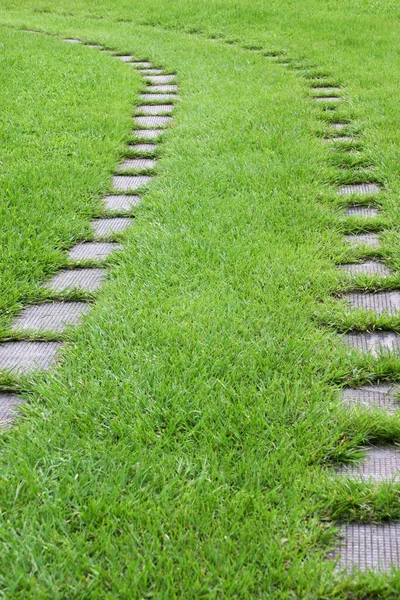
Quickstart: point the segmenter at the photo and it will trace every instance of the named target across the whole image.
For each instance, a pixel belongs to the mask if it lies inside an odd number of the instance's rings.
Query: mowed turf
[[[113,21],[110,6],[104,23],[44,14],[5,14],[3,20],[99,42],[178,72],[181,99],[171,130],[166,134],[158,176],[137,211],[137,219],[92,313],[70,341],[58,371],[27,384],[30,402],[24,418],[3,439],[1,474],[1,537],[4,545],[0,584],[5,598],[395,598],[399,575],[366,575],[355,581],[335,574],[325,555],[333,542],[332,519],[398,519],[398,488],[340,484],[331,478],[333,461],[354,458],[361,443],[399,439],[399,423],[381,415],[343,412],[336,389],[345,382],[354,383],[378,376],[398,378],[399,361],[348,358],[334,332],[320,326],[321,321],[336,318],[332,311],[320,318],[321,307],[342,283],[333,263],[345,256],[341,234],[346,230],[337,212],[338,200],[328,182],[343,177],[328,146],[317,136],[330,116],[308,98],[307,79],[254,52],[191,35]],[[390,190],[397,184],[392,153],[386,162],[367,136],[362,157],[373,158]],[[367,120],[360,100],[341,109],[343,118],[356,118],[363,127],[380,121],[376,111]],[[382,199],[390,227],[397,225],[394,198],[387,193]],[[389,241],[384,251],[394,265],[398,262],[395,242]],[[92,175],[101,179],[103,164],[100,160]],[[395,103],[389,97],[385,109],[392,115]],[[130,123],[126,118],[122,137],[129,137]],[[63,52],[60,40],[46,42]],[[93,55],[97,65],[112,59]],[[86,184],[89,202],[94,194]],[[90,52],[75,46],[69,51]]]

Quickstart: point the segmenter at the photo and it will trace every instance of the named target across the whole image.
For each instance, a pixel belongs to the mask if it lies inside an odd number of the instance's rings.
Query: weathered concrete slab
[[[346,264],[338,265],[338,268],[350,274],[355,275],[362,274],[372,276],[379,276],[384,277],[392,275],[393,273],[390,269],[380,262],[370,260],[362,263]]]
[[[394,352],[399,353],[400,347],[400,335],[394,332],[388,332],[373,332],[369,333],[359,332],[353,332],[343,335],[341,339],[350,348],[366,353],[369,353],[373,356],[378,358],[381,353]]]
[[[177,98],[176,94],[170,93],[163,94],[161,93],[154,94],[150,93],[145,93],[147,94],[140,94],[138,98],[142,101],[149,102],[155,101],[153,102],[160,102],[168,100],[176,100]]]
[[[161,127],[165,127],[172,121],[172,117],[168,116],[157,116],[151,115],[149,116],[136,116],[134,120],[136,124],[142,127],[152,127],[156,128]]]
[[[18,407],[26,401],[14,394],[8,393],[0,393],[0,429],[6,427],[11,424],[15,417],[18,411]]]
[[[101,285],[105,276],[105,269],[89,268],[86,269],[68,269],[56,274],[50,281],[44,284],[46,287],[59,292],[75,289],[91,292],[96,291]]]
[[[113,211],[130,211],[132,207],[137,206],[140,201],[140,196],[128,194],[126,195],[111,195],[104,197],[102,201],[104,204],[106,210]]]
[[[156,166],[157,162],[155,159],[137,158],[139,159],[127,159],[122,162],[118,167],[118,171],[123,171],[136,170],[136,171],[152,169]]]
[[[174,106],[173,104],[151,104],[147,105],[138,105],[137,108],[138,113],[145,115],[158,115],[169,114],[173,112]]]
[[[353,247],[362,246],[369,246],[377,248],[381,245],[377,234],[368,233],[364,234],[354,235],[355,234],[345,236],[346,241]]]
[[[124,62],[131,62],[133,59],[134,58],[130,55],[116,55],[115,57],[120,60]]]
[[[18,373],[27,373],[38,370],[48,370],[53,366],[56,360],[56,355],[62,344],[58,342],[35,342],[17,341],[15,342],[8,342],[0,343],[0,370],[12,370]]]
[[[120,244],[103,242],[84,242],[79,244],[78,244],[71,249],[69,253],[69,258],[72,260],[105,260],[109,255],[122,247]]]
[[[366,218],[373,218],[378,216],[379,212],[378,208],[370,206],[358,206],[356,205],[348,207],[345,211],[344,216],[352,216]]]
[[[165,130],[163,129],[149,129],[145,130],[133,130],[133,135],[137,137],[140,140],[157,140],[158,138],[164,134]]]
[[[371,195],[372,194],[376,194],[380,192],[380,187],[375,183],[360,183],[358,184],[351,184],[342,186],[335,192],[339,195],[349,195],[354,194],[363,195],[367,194]]]
[[[148,81],[152,84],[160,85],[167,84],[168,84],[176,79],[176,75],[150,75],[145,77],[146,81]]]
[[[124,230],[129,227],[133,223],[133,219],[125,217],[116,217],[114,218],[103,218],[94,220],[91,222],[91,226],[96,236],[101,237],[109,236],[115,233],[120,232]]]
[[[397,398],[400,388],[396,387],[393,385],[367,385],[356,388],[346,388],[342,390],[343,405],[349,408],[355,407],[359,407],[366,410],[375,408],[393,414],[397,413],[400,409],[400,404]]]
[[[141,175],[123,176],[125,175],[117,176],[119,175],[113,177],[112,183],[112,187],[117,191],[134,191],[150,183],[153,178],[150,176],[145,175]]]
[[[174,92],[178,90],[178,85],[174,84],[167,84],[165,85],[151,85],[147,86],[146,91],[147,93],[151,94],[157,92],[167,93],[170,92]]]
[[[137,154],[144,153],[153,152],[156,150],[157,146],[156,144],[148,143],[149,144],[143,143],[144,144],[138,143],[137,144],[131,145],[128,146],[129,150],[130,150],[137,153]]]
[[[360,309],[367,311],[371,311],[379,315],[386,313],[390,315],[397,315],[400,311],[400,291],[396,290],[390,291],[382,291],[373,293],[353,292],[349,292],[345,294],[345,299],[350,303],[351,308]]]
[[[383,446],[379,447],[371,447],[366,449],[364,458],[356,463],[343,465],[337,470],[340,474],[355,480],[371,480],[379,482],[394,480],[399,480],[400,460],[400,448],[396,446]]]
[[[30,330],[40,332],[62,332],[70,325],[77,324],[81,321],[82,317],[89,312],[90,308],[89,304],[82,302],[63,302],[57,301],[36,305],[26,306],[12,324],[12,330],[17,331]]]

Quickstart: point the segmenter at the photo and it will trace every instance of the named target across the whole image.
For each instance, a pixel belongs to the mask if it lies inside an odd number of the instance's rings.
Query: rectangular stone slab
[[[118,167],[118,171],[141,170],[153,169],[156,165],[157,161],[154,159],[139,158],[137,159],[127,159],[121,163]]]
[[[167,84],[175,80],[176,79],[176,75],[149,75],[144,78],[152,84],[160,85],[161,84]]]
[[[347,142],[353,142],[354,140],[354,138],[350,136],[341,136],[339,137],[335,137],[325,138],[325,141],[328,142],[340,143]]]
[[[131,62],[133,58],[132,56],[128,55],[117,55],[116,58],[124,62]]]
[[[110,195],[103,198],[102,202],[103,202],[106,210],[113,211],[129,211],[133,207],[138,205],[140,201],[140,196],[134,195]]]
[[[69,253],[69,258],[72,260],[104,260],[113,252],[120,249],[122,247],[120,244],[104,242],[85,242],[78,244],[71,249]]]
[[[23,399],[14,394],[8,393],[0,393],[0,428],[4,427],[11,424],[15,417],[19,406],[25,402]]]
[[[128,145],[129,150],[137,153],[137,154],[150,152],[154,152],[157,148],[157,144],[147,143],[149,144],[143,143],[144,144],[138,143],[136,144]]]
[[[89,304],[82,302],[65,302],[58,301],[54,302],[28,306],[23,309],[12,325],[12,330],[16,331],[31,330],[39,332],[62,332],[70,325],[77,324],[81,321],[82,317],[89,312],[90,308]]]
[[[162,69],[152,68],[145,68],[143,69],[139,69],[140,73],[143,75],[161,75],[163,74],[163,70]]]
[[[160,92],[165,93],[170,92],[174,92],[178,90],[178,85],[174,84],[168,84],[164,85],[148,85],[145,91],[149,94],[156,92]]]
[[[69,39],[65,39],[62,41],[75,44],[79,44],[82,43],[81,40],[77,39],[67,38]]]
[[[313,90],[317,93],[329,94],[333,94],[340,91],[340,88],[336,86],[321,86],[319,87],[313,87]]]
[[[367,218],[378,217],[379,211],[377,208],[369,206],[349,206],[345,211],[344,216],[357,216]]]
[[[366,449],[364,458],[356,463],[342,465],[337,471],[342,475],[358,481],[372,480],[378,482],[389,481],[393,479],[399,480],[400,458],[400,448],[395,446],[382,446],[380,447],[372,447]]]
[[[313,96],[313,100],[319,102],[327,102],[329,103],[334,102],[338,102],[343,100],[343,98],[336,96],[323,96],[319,97],[317,96]]]
[[[346,264],[338,265],[338,268],[350,274],[356,275],[361,274],[373,276],[375,275],[384,277],[392,275],[393,273],[390,269],[380,262],[370,260],[372,261],[366,261],[362,263],[350,264]]]
[[[333,129],[337,130],[341,130],[347,127],[349,125],[346,123],[337,122],[335,123],[331,123],[330,125]]]
[[[146,185],[151,182],[152,178],[151,176],[143,175],[126,176],[120,175],[122,176],[114,176],[112,182],[112,187],[117,191],[134,191]]]
[[[400,348],[400,335],[393,332],[373,332],[369,333],[357,332],[352,332],[343,335],[341,339],[348,346],[353,349],[370,354],[375,357],[379,357],[380,353],[393,352],[399,352]]]
[[[141,105],[137,106],[138,113],[145,115],[158,115],[167,114],[173,113],[174,105],[170,104],[152,104],[148,105]]]
[[[342,524],[338,539],[338,547],[329,554],[332,559],[339,557],[337,568],[349,571],[355,568],[365,571],[368,569],[379,571],[390,571],[391,567],[399,568],[400,564],[400,522],[386,522],[381,524],[358,523]]]
[[[367,233],[369,234],[349,235],[344,236],[346,240],[352,247],[360,246],[364,245],[379,248],[380,244],[379,238],[377,234],[373,234]]]
[[[140,94],[139,97],[141,101],[151,102],[153,101],[155,102],[159,102],[169,100],[176,100],[177,98],[176,94],[169,93],[165,94],[160,94],[162,93],[156,94],[147,93],[145,94]]]
[[[48,288],[58,291],[66,291],[72,289],[77,289],[91,292],[96,290],[100,287],[105,276],[105,269],[88,268],[86,269],[68,269],[56,274],[50,281],[43,285]]]
[[[150,62],[142,61],[136,61],[129,63],[132,64],[134,67],[139,68],[151,68],[152,66]]]
[[[155,127],[155,128],[168,126],[167,125],[172,121],[172,117],[168,116],[157,116],[152,115],[148,116],[138,116],[134,119],[136,124],[142,127]]]
[[[380,191],[380,187],[375,183],[361,183],[357,184],[353,184],[345,185],[339,188],[336,192],[337,195],[346,195],[357,194],[361,195],[366,194],[375,194]]]
[[[352,308],[362,309],[367,311],[371,311],[379,315],[386,313],[390,315],[397,315],[400,311],[400,291],[395,290],[391,291],[382,291],[374,293],[352,292],[346,293],[345,296]]]
[[[53,366],[56,360],[56,355],[62,344],[58,342],[36,342],[16,341],[14,342],[8,342],[0,343],[0,370],[13,370],[22,373],[27,373],[38,370],[48,370]]]
[[[133,135],[137,137],[140,140],[157,140],[160,136],[164,134],[165,129],[148,129],[146,130],[133,130]]]
[[[347,408],[356,407],[360,407],[368,410],[374,408],[385,411],[391,414],[394,414],[400,410],[400,402],[397,400],[399,389],[394,386],[388,385],[368,385],[357,388],[346,388],[342,390],[343,403]]]
[[[96,219],[91,222],[91,226],[96,236],[100,237],[104,237],[112,235],[114,233],[121,232],[127,228],[133,223],[133,219],[126,217],[115,217],[113,218],[108,218]]]

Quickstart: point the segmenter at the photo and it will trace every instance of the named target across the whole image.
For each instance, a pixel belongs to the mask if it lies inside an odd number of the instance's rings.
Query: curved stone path
[[[63,269],[42,285],[50,291],[48,301],[25,307],[11,324],[11,332],[16,335],[14,340],[0,343],[0,371],[21,374],[28,374],[38,369],[47,370],[55,365],[62,343],[55,341],[25,341],[31,337],[40,334],[60,334],[68,327],[78,324],[90,309],[90,303],[83,301],[53,301],[50,292],[66,292],[77,291],[81,294],[94,292],[100,288],[106,275],[105,259],[123,246],[114,240],[114,235],[132,226],[133,218],[129,214],[132,208],[139,203],[143,189],[153,178],[151,172],[157,164],[157,159],[153,157],[158,141],[171,121],[178,88],[175,82],[176,76],[154,68],[150,62],[136,61],[132,55],[114,55],[118,59],[136,69],[143,77],[147,87],[139,97],[140,102],[136,109],[132,134],[135,143],[128,145],[129,156],[134,154],[136,158],[127,158],[117,167],[111,183],[110,193],[103,198],[104,215],[91,221],[94,240],[83,240],[70,249],[68,254],[69,268]],[[0,393],[0,427],[10,425],[14,419],[18,406],[24,402],[15,392]],[[83,42],[76,39],[65,39],[67,43],[79,44]],[[107,50],[98,45],[87,45],[97,50]],[[97,266],[87,268],[88,261]]]

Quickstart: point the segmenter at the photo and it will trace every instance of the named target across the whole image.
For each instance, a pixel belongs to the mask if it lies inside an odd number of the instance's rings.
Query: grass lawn
[[[334,264],[369,254],[347,250],[342,234],[370,230],[369,224],[355,218],[345,222],[340,212],[345,203],[334,191],[339,184],[371,178],[381,183],[383,248],[370,254],[385,259],[394,270],[400,268],[400,226],[397,107],[399,45],[395,4],[339,1],[335,3],[247,2],[163,2],[2,0],[0,14],[2,52],[0,210],[1,218],[0,295],[2,340],[17,308],[40,297],[39,283],[65,263],[64,250],[89,233],[89,219],[100,213],[100,199],[131,135],[133,107],[141,84],[135,71],[97,50],[63,43],[58,37],[72,36],[138,57],[177,73],[181,99],[163,141],[158,173],[135,213],[136,223],[122,237],[124,248],[112,261],[109,277],[84,324],[67,335],[62,362],[55,371],[17,381],[29,401],[17,425],[1,436],[0,480],[1,597],[8,599],[221,598],[333,599],[397,598],[400,581],[398,573],[349,577],[337,573],[325,553],[333,546],[336,520],[380,521],[400,518],[399,486],[341,482],[332,477],[334,462],[356,459],[363,444],[399,440],[400,420],[383,414],[343,410],[338,392],[340,386],[378,380],[400,380],[400,360],[395,357],[375,359],[348,353],[336,334],[351,327],[400,328],[399,318],[352,319],[331,296],[349,285]],[[311,99],[321,73],[329,83],[342,85],[345,102],[334,112]],[[347,121],[359,141],[336,150],[322,139],[335,119]],[[399,285],[397,273],[389,281],[359,279],[359,286]],[[38,29],[52,36],[21,33],[19,28]],[[0,380],[4,390],[10,382],[5,375]]]

